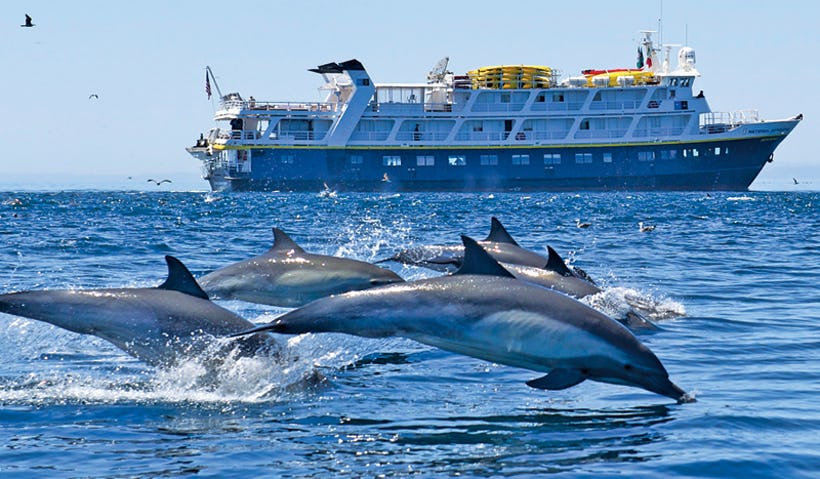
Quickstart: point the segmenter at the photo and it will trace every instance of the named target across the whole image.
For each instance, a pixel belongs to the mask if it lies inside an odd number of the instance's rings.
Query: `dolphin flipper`
[[[505,243],[519,246],[517,242],[512,237],[496,217],[491,217],[491,230],[485,241],[490,242]]]
[[[274,227],[273,229],[274,239],[274,243],[272,247],[267,254],[293,250],[296,253],[304,253],[305,251],[299,246],[282,230]]]
[[[550,390],[562,390],[576,385],[584,381],[587,377],[578,370],[568,369],[554,369],[548,374],[539,378],[528,381],[525,383],[532,388]]]
[[[165,257],[168,267],[168,277],[165,282],[158,286],[157,289],[171,290],[181,292],[196,297],[209,300],[209,296],[201,288],[193,276],[183,263],[173,256],[167,255]]]
[[[462,234],[461,238],[465,248],[464,258],[461,266],[453,275],[463,275],[468,274],[498,276],[512,278],[516,277],[504,268],[474,240]]]

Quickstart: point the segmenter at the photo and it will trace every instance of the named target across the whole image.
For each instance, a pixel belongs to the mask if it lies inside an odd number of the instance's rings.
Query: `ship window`
[[[669,92],[669,98],[675,98],[676,96],[676,90],[672,89]]]
[[[530,163],[528,154],[516,154],[512,155],[512,165],[529,165]]]
[[[498,164],[498,159],[497,155],[480,155],[480,165],[485,166],[497,166]]]
[[[370,84],[370,79],[368,78],[363,78],[365,79],[360,79],[358,82],[359,85],[365,86],[369,86]]]
[[[383,165],[386,166],[396,167],[397,166],[401,166],[401,157],[399,156],[383,156]]]
[[[500,96],[500,102],[503,103],[510,103],[511,101],[511,95],[508,93],[502,93]]]
[[[699,156],[699,152],[698,149],[694,148],[692,150],[692,155],[693,157],[697,157]]]
[[[661,150],[660,153],[660,157],[662,160],[666,160],[675,159],[677,156],[677,150]]]
[[[548,154],[544,154],[544,164],[547,165],[553,165],[560,164],[561,162],[561,154],[555,153],[550,153]]]
[[[601,101],[602,99],[601,92],[596,92],[594,96],[592,101]]]
[[[610,152],[604,152],[602,155],[602,161],[605,163],[612,163],[612,153]]]
[[[292,155],[284,155],[280,156],[280,162],[283,164],[293,164],[294,162],[294,156]]]
[[[638,152],[638,161],[653,161],[654,159],[654,152],[650,151],[640,151],[642,152]]]
[[[359,155],[352,155],[349,157],[349,161],[351,165],[359,165],[363,164],[363,157]]]
[[[715,147],[714,150],[714,154],[717,156],[721,154],[721,148],[719,147]]]
[[[461,155],[456,155],[458,156],[449,156],[448,161],[450,166],[466,166],[466,160],[465,156]]]
[[[535,102],[536,102],[540,103],[545,102],[545,94],[542,93],[536,96]]]
[[[564,102],[564,94],[562,93],[554,93],[552,97],[552,101],[555,102]]]
[[[575,156],[575,163],[580,164],[588,164],[592,163],[592,154],[590,153],[576,153]]]
[[[582,120],[579,127],[580,130],[589,130],[590,128],[590,124],[589,120],[585,119],[586,120]]]
[[[417,166],[434,166],[435,163],[434,156],[430,155],[419,155],[421,156],[417,156]]]

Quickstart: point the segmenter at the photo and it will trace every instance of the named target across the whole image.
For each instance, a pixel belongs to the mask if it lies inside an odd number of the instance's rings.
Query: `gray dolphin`
[[[489,234],[485,239],[478,242],[494,259],[506,265],[517,265],[534,268],[553,270],[563,275],[568,274],[586,281],[594,286],[594,282],[582,269],[567,267],[562,258],[552,248],[548,247],[550,255],[546,257],[532,251],[522,248],[496,217],[491,217],[491,229]],[[401,250],[389,258],[377,261],[377,263],[392,261],[429,268],[434,270],[452,272],[460,266],[464,256],[464,245],[425,245]]]
[[[525,281],[563,293],[577,299],[601,293],[602,289],[587,279],[580,276],[568,266],[556,251],[548,245],[548,259],[545,266],[539,268],[501,262],[502,266],[519,280]],[[658,330],[659,328],[642,314],[632,305],[629,310],[621,317],[615,318],[620,322],[633,329]]]
[[[269,331],[289,334],[335,332],[371,337],[401,336],[449,351],[507,365],[549,373],[526,384],[534,388],[558,390],[573,386],[587,379],[639,387],[684,402],[694,400],[669,380],[667,372],[657,357],[624,326],[599,312],[563,294],[517,280],[494,260],[473,240],[462,236],[466,247],[463,265],[455,275],[385,286],[367,291],[347,293],[318,300],[281,316],[270,324],[247,331],[248,334]]]
[[[110,342],[127,353],[151,365],[170,366],[182,359],[197,356],[220,340],[216,338],[253,327],[252,323],[211,302],[184,265],[173,256],[166,256],[168,276],[164,283],[154,288],[139,288],[25,291],[0,295],[0,312],[46,322],[76,333],[94,335]],[[254,335],[243,339],[240,343],[225,345],[234,348],[239,346],[242,352],[253,353],[267,345],[269,338],[265,335]]]
[[[216,270],[198,279],[201,286],[213,299],[236,299],[254,303],[287,307],[297,307],[319,298],[344,292],[360,290],[403,281],[396,273],[369,263],[345,258],[307,253],[279,228],[273,228],[274,240],[273,248],[263,254]]]

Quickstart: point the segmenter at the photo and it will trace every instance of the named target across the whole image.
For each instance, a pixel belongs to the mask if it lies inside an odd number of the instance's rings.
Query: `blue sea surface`
[[[637,334],[663,362],[674,382],[698,398],[687,405],[639,389],[588,381],[563,391],[535,390],[524,383],[542,374],[456,355],[403,339],[367,339],[337,334],[279,336],[289,359],[245,358],[227,361],[214,381],[200,381],[204,371],[195,361],[166,371],[145,365],[100,338],[72,333],[38,321],[0,314],[0,478],[267,477],[641,477],[820,478],[820,196],[817,192],[505,194],[337,194],[333,198],[312,193],[222,194],[202,192],[0,191],[0,293],[36,289],[156,286],[166,278],[164,255],[176,255],[197,276],[268,250],[272,242],[271,227],[282,228],[307,251],[376,261],[408,246],[458,243],[462,233],[481,239],[488,234],[491,215],[498,217],[522,246],[545,254],[547,244],[594,277],[606,290],[596,305],[614,315],[628,296],[654,306],[661,332]],[[287,309],[224,300],[220,304],[256,323],[268,322]],[[407,280],[441,274],[415,267],[384,263]],[[639,232],[639,221],[656,226],[653,232]],[[576,228],[576,220],[592,223],[589,228]]]

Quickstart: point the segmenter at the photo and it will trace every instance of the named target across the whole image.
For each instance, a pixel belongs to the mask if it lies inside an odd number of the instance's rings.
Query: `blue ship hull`
[[[484,148],[411,148],[332,148],[298,147],[254,148],[249,149],[250,173],[240,173],[235,170],[212,172],[210,180],[212,188],[239,191],[318,191],[327,186],[340,191],[503,191],[694,190],[746,191],[785,136],[688,143],[663,143],[619,146],[607,145],[560,147]]]

